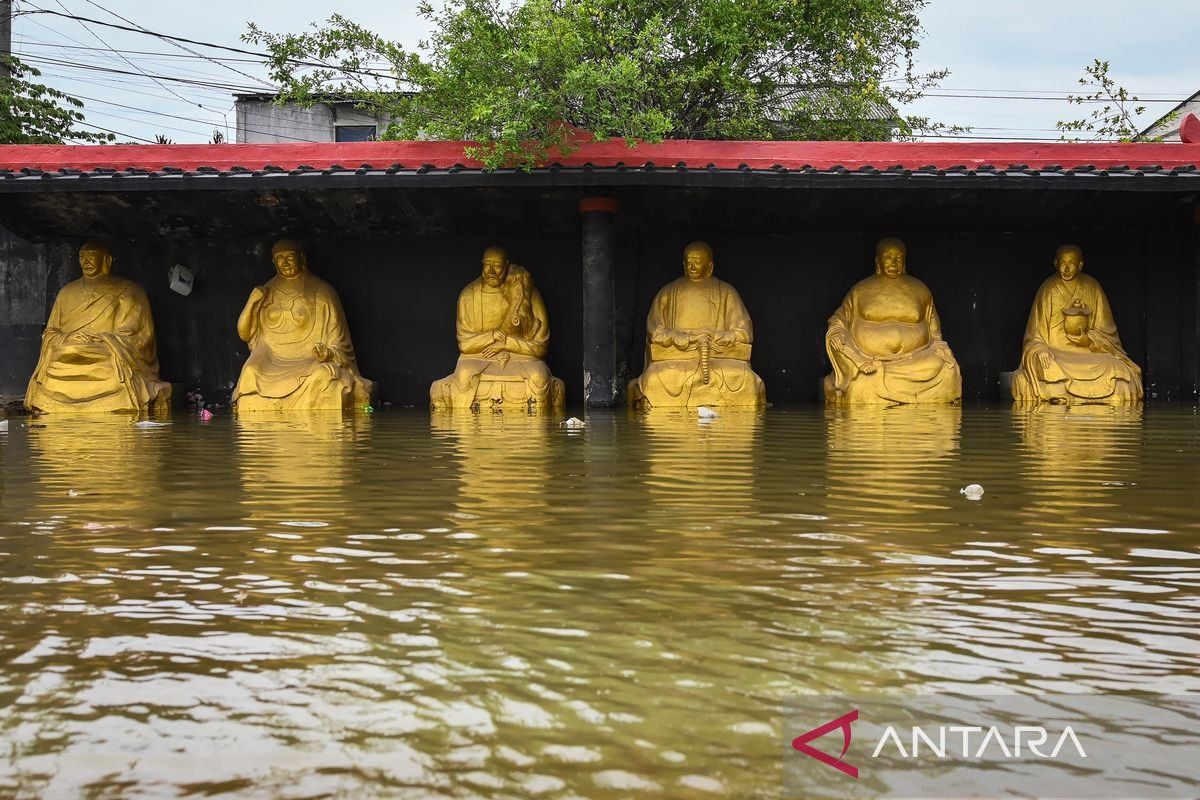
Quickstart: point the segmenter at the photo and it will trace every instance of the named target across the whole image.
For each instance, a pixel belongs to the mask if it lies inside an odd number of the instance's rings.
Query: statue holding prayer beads
[[[670,407],[679,408],[703,406],[762,406],[766,405],[765,384],[749,365],[754,333],[751,319],[737,291],[729,284],[714,277],[714,259],[711,247],[706,242],[693,242],[684,249],[684,275],[663,287],[653,299],[647,321],[646,365],[643,373],[628,385],[629,405],[642,409]]]

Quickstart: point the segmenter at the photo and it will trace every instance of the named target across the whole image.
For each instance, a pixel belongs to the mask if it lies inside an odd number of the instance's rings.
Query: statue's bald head
[[[1084,263],[1082,249],[1074,244],[1064,244],[1056,249],[1053,261],[1055,270],[1064,281],[1072,281],[1083,269]]]
[[[711,275],[714,268],[713,250],[705,241],[693,241],[685,247],[683,256],[685,275],[692,280],[701,280]]]
[[[895,278],[905,273],[906,269],[906,246],[900,238],[888,237],[878,241],[875,252],[875,260],[876,274],[881,274],[889,278]]]
[[[306,269],[306,259],[302,245],[298,241],[290,239],[281,239],[274,244],[271,250],[272,260],[279,275],[284,278],[294,278]]]
[[[499,246],[491,246],[484,251],[482,259],[482,278],[487,285],[495,288],[503,284],[508,272],[509,260],[506,250]]]
[[[97,241],[89,241],[82,246],[79,251],[79,260],[83,274],[88,278],[107,275],[111,271],[113,259],[112,251],[108,245]]]
[[[111,259],[113,256],[111,248],[105,243],[97,241],[90,241],[81,246],[80,253],[89,252],[97,253]]]
[[[272,258],[280,253],[287,252],[295,253],[299,255],[303,255],[303,248],[299,241],[292,239],[279,239],[273,246],[271,252]]]

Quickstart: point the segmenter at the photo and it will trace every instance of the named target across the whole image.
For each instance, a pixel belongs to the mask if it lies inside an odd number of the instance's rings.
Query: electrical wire
[[[258,56],[265,60],[272,58],[271,54],[166,34],[143,28],[125,26],[68,13],[64,13],[32,6],[36,10],[20,13],[27,14],[48,14],[125,31],[152,36],[167,41],[179,42],[247,55]],[[397,80],[395,75],[367,70],[343,70],[346,72],[390,80]],[[326,69],[339,69],[328,64],[298,59],[288,59],[288,62],[301,66],[308,66]]]
[[[275,91],[279,88],[275,85],[261,78],[254,76],[190,49],[179,43],[168,39],[163,39],[177,48],[211,62],[240,75],[259,82]],[[126,23],[133,25],[145,32],[150,32],[146,28],[130,20],[91,0],[85,0],[86,2]]]

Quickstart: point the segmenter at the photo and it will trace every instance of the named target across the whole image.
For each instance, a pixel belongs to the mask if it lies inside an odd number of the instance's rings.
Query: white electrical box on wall
[[[184,296],[189,295],[193,287],[193,273],[188,269],[180,264],[176,264],[169,270],[169,285],[172,290]]]

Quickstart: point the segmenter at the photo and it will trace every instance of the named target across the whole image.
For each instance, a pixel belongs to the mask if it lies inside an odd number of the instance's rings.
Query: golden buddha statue
[[[961,399],[961,373],[949,346],[942,338],[940,322],[928,286],[906,273],[906,247],[898,238],[884,238],[876,247],[875,274],[853,286],[829,322],[825,343],[834,371],[823,380],[826,403],[884,405],[911,403],[955,403]]]
[[[307,409],[337,409],[358,408],[370,403],[373,385],[359,374],[345,316],[337,292],[326,282],[308,272],[306,257],[299,243],[282,239],[271,248],[277,275],[262,286],[253,289],[236,325],[240,338],[249,344],[251,352],[243,367],[233,397],[237,412]]]
[[[64,286],[55,299],[43,336],[38,365],[29,383],[25,399],[26,408],[35,413],[69,413],[169,411],[172,386],[160,380],[154,326],[149,302],[143,289],[130,280],[111,275],[113,257],[109,247],[92,241],[81,248],[78,257],[84,276]]]
[[[749,365],[754,331],[749,315],[737,291],[729,284],[713,277],[714,263],[712,250],[706,242],[693,242],[684,249],[684,275],[663,287],[653,299],[647,321],[646,370],[628,386],[629,404],[638,408],[716,406],[765,406],[765,384]]]
[[[1120,406],[1141,402],[1143,398],[1141,371],[1122,348],[1110,306],[1099,282],[1082,272],[1084,264],[1082,250],[1076,245],[1062,245],[1054,255],[1056,273],[1044,281],[1037,293],[1026,327],[1020,368],[1014,376],[1012,391],[1015,401],[1025,405],[1047,402],[1058,404],[1102,404]]]
[[[549,341],[548,317],[543,300],[526,269],[510,262],[506,250],[491,246],[483,254],[481,276],[469,284],[460,294],[457,305],[456,331],[460,354],[454,373],[432,384],[430,390],[432,410],[467,409],[485,405],[493,408],[560,409],[566,404],[564,383],[552,375],[544,361]]]

